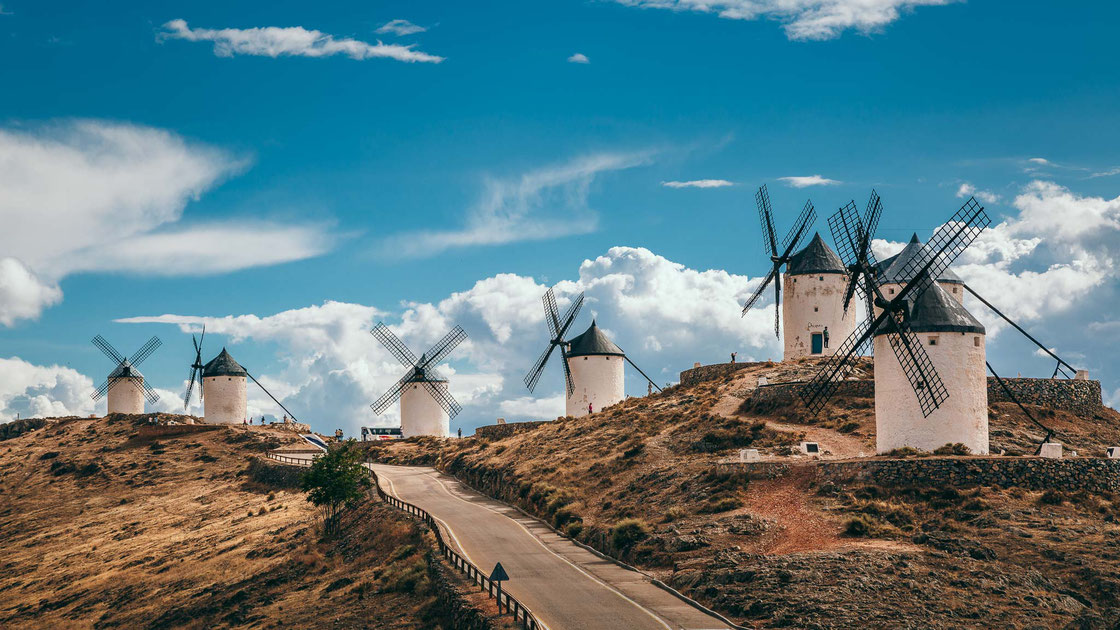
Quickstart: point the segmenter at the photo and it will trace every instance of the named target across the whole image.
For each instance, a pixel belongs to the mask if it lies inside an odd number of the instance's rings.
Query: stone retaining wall
[[[899,459],[869,459],[857,461],[820,461],[803,464],[785,464],[774,462],[730,463],[721,466],[744,469],[750,479],[766,479],[785,476],[792,466],[814,466],[818,481],[830,481],[837,484],[864,483],[884,486],[969,487],[978,486],[1017,487],[1035,490],[1053,489],[1063,491],[1120,492],[1120,460],[1089,458],[1046,459],[1035,457],[927,457]]]
[[[144,425],[138,428],[138,436],[142,438],[167,437],[211,431],[222,428],[223,425],[214,425],[196,424],[192,425],[182,424],[176,425]]]
[[[250,461],[247,471],[249,478],[259,483],[270,486],[287,489],[300,489],[300,476],[305,468],[259,457],[254,457]]]
[[[702,366],[682,371],[680,374],[680,385],[692,385],[700,382],[717,379],[731,374],[739,370],[754,366],[763,365],[763,363],[756,363],[747,362],[743,363],[727,363]]]
[[[527,422],[518,422],[483,426],[475,428],[475,437],[486,439],[502,439],[518,433],[534,429],[540,425],[551,421],[529,421]]]
[[[1093,415],[1103,407],[1100,381],[1084,380],[1022,378],[1004,379],[1008,387],[1022,403],[1036,405],[1047,408],[1065,410],[1081,415]],[[753,391],[752,402],[757,403],[776,405],[793,403],[796,398],[796,391],[803,383],[782,383],[760,386]],[[838,396],[870,398],[874,396],[874,380],[869,380],[841,381],[836,392]],[[988,403],[1003,402],[1012,402],[993,377],[988,377]]]

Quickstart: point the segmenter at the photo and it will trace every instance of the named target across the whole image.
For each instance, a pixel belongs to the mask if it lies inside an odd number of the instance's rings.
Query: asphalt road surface
[[[386,491],[429,512],[444,529],[445,539],[483,571],[489,572],[499,560],[511,578],[502,586],[526,606],[551,630],[581,630],[588,629],[632,630],[727,629],[727,624],[696,609],[654,585],[642,574],[627,570],[601,558],[553,532],[539,521],[527,517],[513,508],[475,492],[454,479],[431,468],[379,465],[373,465]]]

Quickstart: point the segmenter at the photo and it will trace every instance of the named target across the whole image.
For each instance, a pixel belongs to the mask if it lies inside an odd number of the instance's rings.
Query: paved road
[[[509,506],[479,494],[432,468],[374,465],[385,490],[428,511],[443,527],[448,541],[477,566],[487,572],[500,560],[512,579],[504,587],[552,630],[581,630],[588,629],[632,630],[727,629],[726,624],[695,609],[650,583],[644,576],[602,559],[554,533],[538,521],[526,517]]]

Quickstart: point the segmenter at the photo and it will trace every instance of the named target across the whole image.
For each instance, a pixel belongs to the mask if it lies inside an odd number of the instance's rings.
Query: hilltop
[[[116,415],[98,419],[79,418],[27,423],[21,435],[0,442],[0,530],[5,534],[0,559],[0,626],[27,628],[126,628],[311,627],[379,628],[452,627],[448,621],[449,600],[469,607],[480,603],[453,573],[430,565],[426,556],[433,543],[430,531],[372,497],[346,514],[339,540],[321,540],[317,512],[294,486],[295,474],[259,460],[260,453],[300,440],[291,432],[259,427],[224,427],[176,436],[142,437],[149,416]]]
[[[839,394],[816,419],[797,402],[755,404],[752,395],[762,376],[771,382],[797,381],[812,373],[816,363],[807,361],[755,364],[729,375],[625,401],[593,415],[515,428],[503,437],[456,440],[417,439],[371,445],[371,456],[387,463],[432,464],[488,494],[522,507],[578,540],[644,570],[747,626],[817,628],[856,626],[958,628],[1078,627],[1115,628],[1120,612],[1120,497],[1112,493],[966,485],[876,485],[862,480],[838,483],[820,478],[816,459],[799,455],[796,446],[804,439],[821,443],[826,461],[874,454],[874,407],[871,397]],[[1106,407],[1091,415],[1027,406],[1055,428],[1068,448],[1100,454],[1107,445],[1120,444],[1120,414]],[[989,410],[993,452],[1006,451],[1008,462],[1030,453],[1042,434],[1013,403],[993,403]],[[739,448],[759,448],[764,462],[749,468],[732,464]],[[859,364],[855,377],[871,378],[871,363]],[[951,456],[904,461],[976,460]]]

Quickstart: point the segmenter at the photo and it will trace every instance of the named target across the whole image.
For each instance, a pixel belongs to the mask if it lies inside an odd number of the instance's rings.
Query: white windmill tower
[[[585,332],[567,341],[562,339],[578,314],[584,299],[583,292],[574,300],[562,319],[559,315],[553,290],[550,287],[543,298],[546,318],[551,334],[549,345],[525,378],[526,387],[533,391],[553,350],[560,346],[564,368],[566,384],[566,415],[577,417],[606,408],[625,399],[625,363],[630,363],[654,388],[661,389],[626,356],[624,352],[605,335],[594,320]]]
[[[436,371],[435,366],[450,354],[467,336],[461,327],[457,326],[418,359],[384,323],[378,323],[371,332],[409,371],[371,406],[376,414],[382,414],[394,402],[400,399],[401,429],[403,438],[423,435],[450,437],[450,420],[462,410],[448,390],[448,381]]]
[[[874,208],[862,221],[851,203],[829,219],[851,274],[847,297],[858,291],[869,312],[875,313],[860,324],[800,393],[812,414],[820,411],[852,368],[853,360],[873,344],[874,355],[877,452],[884,453],[904,446],[930,451],[947,444],[962,443],[976,454],[986,454],[989,448],[984,328],[935,281],[991,222],[975,199],[970,199],[934,236],[929,246],[921,249],[893,276],[901,282],[893,295],[885,295],[875,278],[876,263],[869,246],[882,209],[879,203],[869,205]]]
[[[202,364],[202,347],[205,337],[205,326],[201,338],[196,340],[192,334],[192,340],[196,356],[192,364],[188,387],[184,395],[184,408],[189,409],[191,397],[197,381],[201,386],[199,396],[204,405],[204,416],[207,424],[243,424],[248,419],[247,404],[247,383],[250,379],[283,410],[294,421],[298,421],[295,416],[240,364],[233,357],[224,347],[216,357],[207,363]]]
[[[152,405],[159,400],[158,394],[146,383],[143,374],[136,368],[145,360],[161,345],[160,339],[154,336],[131,357],[126,359],[101,336],[97,335],[91,342],[115,363],[115,367],[106,380],[91,396],[96,401],[108,394],[107,407],[108,413],[137,414],[144,413],[145,400]]]

